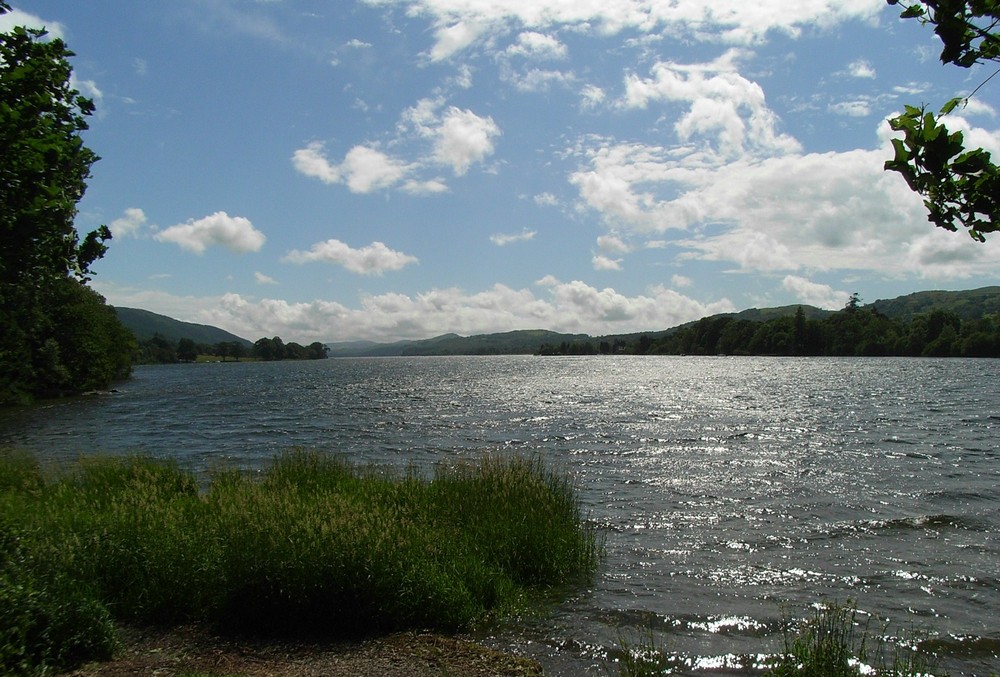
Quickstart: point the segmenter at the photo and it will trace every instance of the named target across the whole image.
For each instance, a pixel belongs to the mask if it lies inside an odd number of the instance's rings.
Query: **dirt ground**
[[[218,637],[197,628],[180,628],[167,631],[127,630],[121,634],[125,647],[114,661],[88,664],[77,670],[67,673],[65,677],[120,677],[152,674],[158,677],[339,677],[344,676],[415,677],[447,675],[458,677],[502,676],[535,677],[542,675],[541,666],[533,660],[496,651],[465,640],[435,634],[407,632],[353,643],[329,644],[239,641]]]

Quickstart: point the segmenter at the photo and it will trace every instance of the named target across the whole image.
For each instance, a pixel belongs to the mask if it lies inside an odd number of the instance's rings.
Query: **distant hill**
[[[801,306],[805,319],[823,319],[835,311],[824,310],[810,305],[797,304],[778,307],[760,309],[754,308],[728,314],[739,320],[748,320],[758,322],[764,322],[781,317],[790,317],[795,315]]]
[[[247,347],[251,346],[253,342],[213,326],[180,321],[169,317],[144,310],[131,308],[115,307],[119,320],[134,333],[139,340],[144,341],[158,333],[171,342],[175,342],[183,338],[188,338],[199,344],[215,344],[225,342],[237,342]]]
[[[935,310],[943,310],[953,312],[964,320],[978,319],[984,316],[1000,312],[1000,287],[993,286],[965,291],[924,291],[886,300],[878,300],[868,305],[888,317],[909,320],[916,315],[929,313]]]
[[[656,340],[693,324],[693,322],[671,328],[626,334],[593,337],[585,334],[567,334],[543,330],[522,330],[464,337],[451,333],[427,339],[381,343],[369,341],[336,342],[327,344],[330,357],[535,354],[543,344],[555,345],[578,342],[613,342],[617,339],[630,344],[641,339]],[[1000,287],[995,286],[965,291],[924,291],[891,299],[879,300],[867,305],[887,317],[909,321],[913,316],[940,310],[952,311],[964,320],[975,319],[1000,312]],[[116,308],[119,317],[142,341],[158,333],[172,341],[188,337],[197,343],[212,344],[236,341],[248,347],[252,342],[215,327],[181,321],[140,309]],[[834,312],[807,305],[796,304],[770,308],[753,308],[734,313],[724,313],[713,317],[733,317],[737,319],[764,322],[780,317],[793,316],[801,306],[807,319],[822,319]]]
[[[451,333],[428,339],[390,343],[352,342],[327,344],[330,357],[383,356],[479,355],[533,354],[545,343],[555,344],[578,341],[592,341],[592,337],[585,334],[566,334],[543,330],[519,330],[507,332],[464,337]]]

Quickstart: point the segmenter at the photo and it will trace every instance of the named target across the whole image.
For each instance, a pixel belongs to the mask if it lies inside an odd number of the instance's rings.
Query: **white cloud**
[[[340,164],[332,164],[324,155],[322,143],[313,142],[293,154],[292,161],[296,170],[305,175],[316,178],[328,184],[346,184],[350,191],[356,193],[368,193],[395,185],[404,179],[411,170],[408,165],[372,147],[361,145],[357,145],[349,150]]]
[[[485,42],[484,35],[505,33],[516,27],[526,32],[539,32],[565,28],[607,35],[627,31],[736,44],[752,44],[762,42],[770,31],[778,31],[794,36],[807,27],[829,27],[848,20],[875,20],[884,5],[884,0],[820,0],[809,2],[789,3],[785,0],[715,0],[709,4],[701,0],[549,0],[475,0],[363,0],[368,4],[378,6],[396,6],[406,9],[411,16],[427,16],[435,27],[436,42],[429,53],[432,60],[447,59],[477,43]]]
[[[580,91],[581,107],[585,109],[595,109],[605,101],[606,95],[603,89],[592,84],[588,84]]]
[[[16,26],[22,26],[30,28],[43,29],[47,31],[49,38],[57,38],[64,39],[66,31],[64,26],[60,23],[55,21],[48,21],[41,18],[36,15],[16,9],[12,9],[11,11],[5,14],[0,14],[0,32],[7,33]]]
[[[449,191],[447,184],[440,178],[426,180],[420,181],[412,179],[405,182],[402,187],[402,191],[416,195],[428,195],[444,193]]]
[[[681,258],[733,263],[736,270],[773,272],[870,270],[884,276],[905,275],[950,279],[993,274],[1000,262],[1000,243],[977,244],[970,239],[941,231],[927,222],[923,204],[898,175],[883,171],[883,163],[891,154],[888,126],[880,126],[880,145],[873,150],[800,154],[760,159],[742,159],[718,166],[702,163],[681,150],[589,138],[592,147],[582,151],[589,164],[570,175],[570,182],[578,188],[582,208],[596,211],[611,230],[643,235],[690,230],[690,235],[670,242],[682,251]],[[948,123],[964,130],[969,143],[1000,150],[1000,133],[975,128],[958,116]]]
[[[862,59],[858,59],[849,64],[848,68],[848,72],[852,77],[859,78],[872,79],[876,77],[876,71],[872,64],[866,60]]]
[[[399,270],[409,264],[418,262],[415,257],[389,248],[383,243],[377,241],[366,247],[356,249],[336,239],[332,239],[312,245],[309,251],[292,250],[281,261],[298,264],[320,261],[340,265],[352,272],[368,275],[381,275],[385,272]]]
[[[843,308],[851,294],[844,291],[836,291],[830,286],[813,282],[806,278],[798,276],[788,275],[782,280],[782,287],[802,303],[825,309],[833,310]]]
[[[350,40],[344,44],[344,48],[357,49],[367,49],[373,46],[371,43],[366,42],[356,38]]]
[[[863,99],[855,99],[857,100],[846,101],[835,103],[829,106],[830,111],[836,114],[851,117],[864,117],[871,114],[871,108],[870,101]]]
[[[256,299],[232,293],[211,297],[172,296],[167,294],[120,287],[106,281],[95,281],[95,287],[112,305],[143,308],[186,321],[210,324],[247,338],[278,335],[299,342],[369,339],[379,341],[426,338],[450,332],[468,335],[523,329],[545,328],[562,332],[598,335],[661,330],[716,313],[735,311],[734,305],[726,299],[706,304],[657,285],[636,296],[626,296],[611,288],[598,289],[580,281],[562,282],[550,275],[538,282],[539,293],[527,288],[517,289],[498,284],[479,292],[468,293],[456,288],[438,289],[411,295],[396,293],[361,296],[355,308],[331,301],[294,302],[271,298]]]
[[[622,259],[614,259],[602,254],[597,254],[592,257],[592,264],[594,269],[601,271],[613,270],[617,271],[622,269],[621,264]]]
[[[332,185],[344,184],[351,192],[364,194],[395,187],[412,194],[425,195],[448,192],[448,186],[440,176],[419,176],[435,166],[449,166],[457,177],[464,175],[472,165],[481,162],[494,153],[494,139],[502,133],[492,117],[482,117],[469,110],[451,106],[440,112],[446,101],[441,96],[434,98],[423,98],[403,112],[396,127],[396,138],[389,142],[389,147],[404,146],[415,139],[424,139],[431,144],[423,156],[410,163],[389,155],[374,145],[354,145],[340,163],[329,161],[323,143],[313,142],[293,152],[292,162],[297,172]]]
[[[575,82],[576,76],[571,72],[535,68],[517,71],[506,68],[501,71],[501,79],[511,84],[518,90],[522,92],[546,92],[554,85],[570,86]]]
[[[736,157],[747,153],[760,154],[779,154],[799,151],[800,145],[793,137],[777,132],[778,118],[766,105],[763,88],[736,72],[736,61],[744,54],[737,50],[730,50],[714,61],[702,64],[679,64],[672,62],[659,62],[651,68],[651,77],[644,79],[632,74],[626,78],[626,93],[620,105],[625,108],[646,108],[651,102],[680,102],[689,104],[689,110],[679,118],[673,127],[682,142],[695,141],[710,144],[715,153],[723,157]]]
[[[541,284],[548,294],[539,296],[529,289],[515,289],[498,284],[482,292],[468,294],[458,289],[437,289],[414,295],[392,293],[362,297],[358,309],[331,302],[292,303],[273,299],[253,301],[229,293],[210,311],[200,313],[197,319],[245,336],[271,335],[300,336],[307,340],[350,340],[361,338],[379,341],[426,338],[452,331],[464,335],[544,327],[560,332],[603,334],[658,330],[719,312],[730,312],[735,309],[728,300],[704,304],[661,287],[653,287],[647,295],[628,297],[609,288],[597,289],[578,281],[566,283],[548,277]]]
[[[614,254],[623,254],[631,252],[632,248],[618,236],[613,234],[598,236],[597,243],[602,252]]]
[[[80,92],[83,96],[92,100],[95,104],[99,104],[103,99],[103,93],[98,86],[95,81],[86,79],[79,79],[74,72],[70,78],[70,86]]]
[[[966,100],[959,112],[969,115],[982,115],[990,117],[997,117],[997,111],[993,106],[975,97]]]
[[[251,222],[243,217],[232,217],[222,210],[203,218],[171,226],[153,236],[160,242],[170,242],[201,255],[208,246],[221,245],[236,253],[243,253],[260,250],[267,239],[260,231],[256,230]]]
[[[493,139],[501,133],[499,128],[491,117],[480,117],[471,111],[450,107],[445,113],[436,134],[436,140],[434,148],[434,157],[437,162],[451,166],[456,176],[464,175],[472,164],[483,160],[494,152]]]
[[[490,241],[497,246],[504,246],[512,243],[532,240],[536,236],[537,232],[532,230],[524,229],[521,233],[511,234],[502,234],[498,233],[490,236]]]
[[[531,31],[527,31],[519,34],[517,42],[506,49],[506,55],[534,59],[562,60],[566,58],[568,53],[566,46],[553,36]]]
[[[687,288],[693,285],[693,281],[691,278],[678,274],[676,274],[671,277],[671,285],[678,288]]]
[[[545,192],[534,196],[533,201],[540,206],[557,206],[559,203],[558,199],[555,195]]]
[[[477,41],[489,28],[488,23],[475,21],[459,21],[450,25],[439,27],[436,32],[437,41],[430,53],[431,61],[442,61],[465,49]]]
[[[141,208],[127,208],[124,212],[123,216],[112,221],[109,225],[113,237],[118,238],[137,234],[147,222],[147,217]]]
[[[402,163],[375,149],[360,145],[352,148],[347,154],[341,166],[341,171],[346,177],[347,186],[351,192],[360,193],[367,193],[393,185],[402,179],[407,174],[408,168]]]
[[[258,271],[254,273],[255,280],[258,284],[265,285],[277,285],[278,283],[275,279],[262,273]]]

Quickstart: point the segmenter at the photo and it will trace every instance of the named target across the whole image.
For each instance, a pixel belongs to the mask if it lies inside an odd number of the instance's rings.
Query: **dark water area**
[[[113,394],[0,411],[0,445],[34,449],[47,461],[64,462],[84,453],[141,453],[175,458],[201,473],[223,463],[256,469],[281,450],[300,446],[336,452],[360,463],[425,468],[488,454],[536,454],[574,476],[587,513],[607,536],[607,556],[593,584],[537,618],[519,619],[485,639],[491,644],[537,657],[550,675],[611,674],[619,639],[652,634],[657,645],[676,659],[681,674],[748,674],[743,657],[778,652],[783,618],[809,616],[815,603],[851,600],[896,642],[920,638],[940,655],[940,668],[955,676],[1000,674],[1000,360],[707,358],[603,356],[575,358],[495,357],[400,358],[142,367]]]

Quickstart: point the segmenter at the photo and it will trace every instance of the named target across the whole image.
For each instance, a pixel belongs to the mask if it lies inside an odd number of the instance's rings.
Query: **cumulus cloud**
[[[247,218],[237,216],[231,217],[224,210],[202,218],[171,226],[153,236],[160,242],[171,242],[197,254],[202,254],[208,246],[219,245],[224,246],[234,253],[244,253],[260,250],[267,239],[264,234],[257,230]]]
[[[801,145],[792,137],[777,130],[778,118],[766,105],[763,88],[738,73],[736,63],[743,53],[737,50],[730,50],[714,61],[701,64],[679,64],[672,62],[660,62],[654,65],[648,78],[631,75],[626,78],[626,93],[620,105],[626,108],[645,108],[654,102],[678,102],[690,104],[687,112],[677,119],[673,128],[682,142],[697,141],[711,144],[714,152],[724,157],[733,157],[745,154],[779,154],[799,151]]]
[[[509,46],[504,53],[508,56],[513,56],[531,59],[542,59],[557,60],[566,59],[568,52],[566,46],[553,36],[531,31],[519,33],[517,42]]]
[[[872,64],[866,60],[862,59],[858,59],[849,64],[848,68],[848,72],[850,76],[858,78],[872,79],[876,77],[876,71]]]
[[[435,43],[430,52],[430,58],[437,61],[448,59],[475,44],[487,42],[484,36],[509,32],[515,26],[526,32],[543,32],[564,28],[608,35],[625,31],[686,37],[697,40],[745,44],[760,43],[773,30],[794,36],[807,27],[828,27],[847,20],[874,20],[883,8],[883,0],[853,0],[788,3],[784,0],[761,0],[751,3],[740,0],[716,0],[709,4],[701,0],[617,0],[610,2],[571,0],[477,0],[364,0],[367,4],[379,6],[399,6],[414,16],[427,16],[435,28]]]
[[[254,273],[255,280],[258,284],[265,285],[275,285],[279,283],[273,278],[258,271]]]
[[[255,299],[232,293],[204,299],[144,295],[141,299],[129,295],[128,291],[105,285],[99,289],[113,304],[125,301],[159,312],[169,309],[172,317],[217,326],[241,336],[276,335],[294,337],[298,341],[331,341],[364,339],[382,341],[421,339],[450,332],[468,335],[545,327],[559,332],[603,334],[655,331],[717,313],[736,310],[728,300],[704,303],[657,285],[645,293],[630,297],[610,288],[598,289],[580,281],[563,282],[551,276],[539,281],[536,289],[526,288],[516,289],[499,283],[476,293],[454,288],[436,289],[414,294],[389,293],[361,296],[354,307],[331,301],[294,302],[273,298]]]
[[[524,229],[521,233],[511,234],[504,234],[498,233],[490,236],[490,241],[497,246],[505,246],[512,243],[527,241],[531,240],[536,236],[537,232],[532,230]]]
[[[614,234],[598,236],[597,243],[602,252],[608,253],[623,254],[632,251],[632,247],[625,242],[618,236]]]
[[[1000,245],[990,242],[985,246],[937,229],[927,222],[923,203],[897,175],[883,171],[884,160],[891,155],[888,126],[879,126],[880,142],[876,149],[787,155],[760,159],[745,158],[720,165],[704,164],[678,150],[591,138],[582,153],[588,163],[570,175],[570,182],[578,188],[582,208],[598,212],[610,229],[642,235],[689,231],[670,242],[682,251],[681,258],[731,263],[736,270],[773,272],[873,270],[885,275],[918,275],[929,278],[950,278],[992,273],[1000,261]],[[971,126],[966,119],[949,119],[949,123],[966,131],[968,142],[991,149],[1000,148],[1000,134]]]
[[[329,184],[346,184],[350,191],[356,193],[368,193],[395,185],[404,179],[413,168],[373,147],[357,145],[350,149],[341,163],[337,164],[331,163],[325,155],[323,144],[314,142],[301,149],[295,151],[292,158],[293,166],[304,175],[315,178]]]
[[[463,110],[451,106],[445,113],[435,133],[434,158],[438,163],[451,166],[456,176],[464,175],[472,164],[483,160],[494,153],[493,139],[501,133],[499,128],[491,117],[481,117],[469,110]]]
[[[48,33],[48,37],[65,39],[65,28],[61,23],[54,21],[49,21],[41,18],[36,15],[17,9],[13,9],[9,12],[4,14],[0,14],[0,32],[7,33],[16,26],[21,26],[32,28],[45,29]]]
[[[119,238],[137,234],[147,222],[147,218],[143,210],[139,208],[127,208],[122,216],[114,220],[108,225],[114,238]]]
[[[828,285],[820,284],[800,276],[788,275],[782,280],[782,287],[802,303],[825,309],[833,310],[843,308],[851,294],[845,291],[836,291]]]
[[[449,167],[456,177],[466,174],[472,165],[482,162],[495,152],[494,140],[502,132],[491,116],[482,117],[470,110],[451,106],[441,110],[445,103],[442,97],[422,99],[402,113],[396,129],[397,138],[390,142],[389,146],[403,146],[414,139],[424,139],[430,144],[423,156],[408,162],[383,152],[377,145],[357,144],[347,152],[340,163],[329,160],[323,143],[313,142],[293,152],[292,164],[299,173],[332,185],[346,185],[351,192],[364,194],[395,187],[412,194],[427,195],[447,192],[449,188],[440,176],[426,176],[440,166]]]
[[[412,263],[418,263],[417,258],[389,248],[383,243],[377,241],[368,246],[356,249],[336,239],[330,239],[326,241],[314,244],[308,251],[292,250],[282,260],[289,263],[302,264],[312,262],[324,262],[339,265],[352,272],[368,275],[381,275],[385,272],[399,270]]]
[[[617,271],[622,269],[621,265],[622,259],[613,259],[606,255],[602,254],[597,254],[592,257],[592,265],[595,270],[604,271],[613,270]]]

